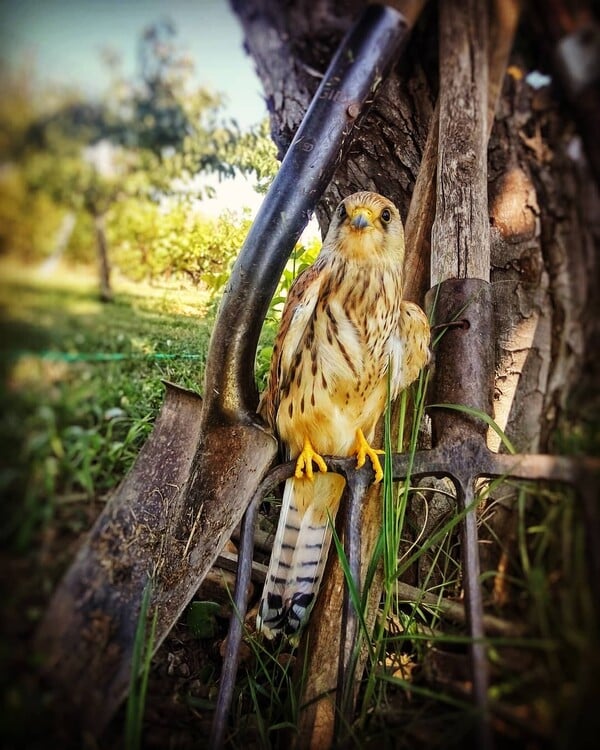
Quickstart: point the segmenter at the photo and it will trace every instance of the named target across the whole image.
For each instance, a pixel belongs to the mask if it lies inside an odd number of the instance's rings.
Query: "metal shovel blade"
[[[127,693],[142,595],[150,579],[153,592],[151,610],[159,612],[154,647],[158,647],[200,584],[245,509],[238,498],[253,494],[262,475],[255,467],[271,465],[277,448],[273,436],[256,426],[235,426],[211,433],[208,440],[202,436],[202,399],[195,393],[167,383],[166,397],[152,432],[132,468],[97,521],[56,592],[39,631],[36,646],[45,659],[45,670],[58,694],[55,702],[84,729],[95,735],[102,730]],[[194,512],[187,491],[201,475],[208,491]]]
[[[162,559],[165,534],[177,502],[180,488],[186,481],[199,438],[202,399],[195,393],[167,384],[166,396],[152,432],[137,458],[134,465],[101,514],[55,593],[38,631],[36,647],[44,660],[44,671],[57,691],[56,706],[65,706],[67,713],[77,715],[82,726],[96,732],[103,726],[124,696],[131,666],[129,655],[134,640],[140,605],[140,594],[152,573],[153,561]]]

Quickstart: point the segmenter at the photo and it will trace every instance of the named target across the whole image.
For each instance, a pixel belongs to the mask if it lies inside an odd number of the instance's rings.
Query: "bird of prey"
[[[321,250],[314,264],[299,275],[289,291],[274,347],[267,387],[259,406],[259,412],[275,432],[289,460],[296,460],[295,476],[286,481],[281,512],[257,620],[258,629],[271,639],[279,633],[292,637],[307,621],[318,591],[332,535],[331,522],[335,517],[346,480],[328,471],[322,455],[357,456],[357,469],[370,457],[378,483],[384,476],[376,450],[371,445],[376,427],[386,405],[388,372],[392,399],[415,379],[429,358],[429,322],[419,306],[402,300],[404,249],[404,231],[398,210],[389,200],[373,192],[357,192],[345,198],[337,207]]]

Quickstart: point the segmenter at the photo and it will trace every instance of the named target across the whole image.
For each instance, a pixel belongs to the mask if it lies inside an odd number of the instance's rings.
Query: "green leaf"
[[[215,637],[217,630],[216,616],[220,609],[220,604],[209,601],[197,601],[191,603],[187,612],[187,624],[195,637],[199,639],[207,639]]]
[[[482,420],[492,428],[500,438],[502,442],[511,454],[516,454],[516,449],[504,432],[499,426],[488,414],[477,409],[458,404],[441,403],[443,404],[432,404],[428,406],[429,409],[434,408],[444,408],[454,410]]]

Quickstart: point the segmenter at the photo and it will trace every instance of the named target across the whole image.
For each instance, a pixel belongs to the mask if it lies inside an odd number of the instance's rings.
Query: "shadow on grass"
[[[71,487],[83,484],[84,491],[92,492],[92,484],[76,477],[52,476],[67,449],[66,440],[81,439],[83,449],[92,450],[97,443],[89,431],[106,429],[104,413],[117,410],[124,420],[152,420],[162,402],[163,392],[161,380],[166,379],[197,390],[201,388],[211,323],[198,317],[170,312],[168,299],[144,297],[142,288],[138,294],[119,294],[113,304],[100,303],[93,285],[63,286],[44,281],[16,279],[0,288],[0,441],[0,489],[5,499],[1,537],[4,541],[14,532],[15,516],[23,515],[26,486],[36,481],[42,484],[38,495],[59,493],[65,482]],[[101,489],[120,478],[112,476],[101,481]],[[33,454],[37,461],[35,468],[27,464]],[[62,473],[68,474],[69,466],[60,466]],[[87,463],[103,459],[90,456]],[[98,475],[102,468],[93,467]]]

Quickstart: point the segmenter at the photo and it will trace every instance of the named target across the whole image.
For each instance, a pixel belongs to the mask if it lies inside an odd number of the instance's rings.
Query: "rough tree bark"
[[[598,368],[591,353],[598,341],[599,299],[597,293],[599,263],[596,251],[600,234],[600,201],[572,122],[550,87],[534,88],[527,79],[528,68],[514,52],[495,116],[488,123],[491,136],[488,151],[489,212],[491,232],[491,279],[494,291],[496,370],[495,418],[519,451],[549,450],[556,428],[568,414],[566,407],[574,388],[586,398],[585,410],[598,412],[598,404],[589,404]],[[316,213],[324,234],[332,211],[342,197],[357,190],[374,190],[392,198],[406,219],[432,120],[436,122],[438,25],[436,5],[428,5],[402,59],[379,92],[369,112],[359,121],[349,155],[340,165]],[[274,140],[283,156],[339,40],[362,7],[362,0],[292,0],[284,4],[269,0],[231,0],[242,25],[248,50],[263,84]],[[408,297],[423,304],[423,274],[417,268],[428,248],[432,216],[419,216],[408,233]],[[499,503],[494,523],[500,534],[510,533],[512,514]],[[328,575],[329,594],[341,582]],[[484,558],[483,565],[494,569],[500,561]],[[411,215],[419,215],[420,206],[411,205]],[[495,3],[496,12],[510,3]]]

